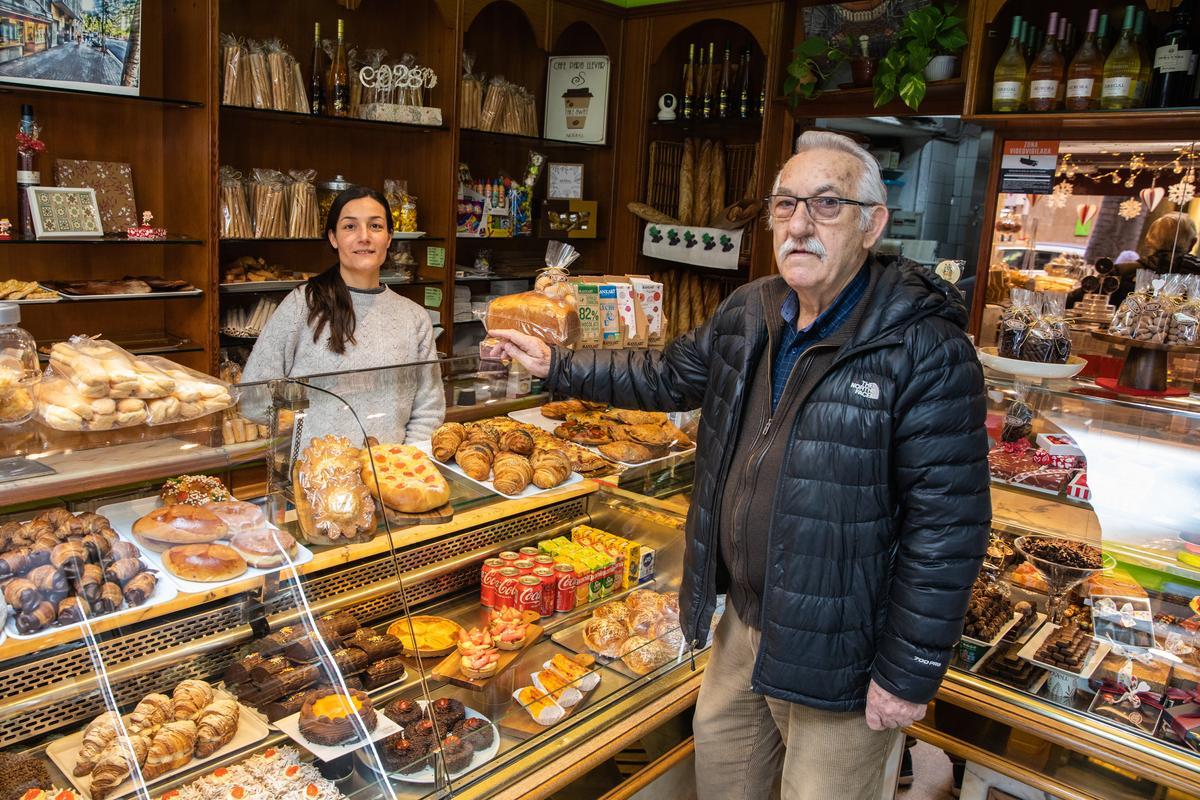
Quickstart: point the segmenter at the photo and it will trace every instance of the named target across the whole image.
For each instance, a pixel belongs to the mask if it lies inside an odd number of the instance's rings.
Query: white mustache
[[[820,241],[814,237],[808,237],[803,239],[787,238],[777,249],[777,257],[779,261],[785,260],[787,256],[796,251],[803,250],[823,260],[826,255],[826,250]]]

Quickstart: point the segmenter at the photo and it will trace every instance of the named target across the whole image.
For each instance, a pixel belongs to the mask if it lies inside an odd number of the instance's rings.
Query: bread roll
[[[488,308],[487,325],[489,330],[515,330],[540,339],[550,344],[561,345],[573,345],[578,341],[580,333],[578,313],[566,300],[553,298],[538,292],[524,292],[497,298],[490,303]]]
[[[226,537],[229,532],[227,526],[217,515],[206,509],[183,504],[178,504],[158,508],[137,520],[132,527],[133,535],[141,540],[147,539],[157,542],[172,544],[210,543]]]
[[[213,582],[229,580],[241,575],[247,570],[247,562],[239,553],[229,546],[217,544],[193,544],[172,546],[162,554],[162,564],[171,574],[186,580],[201,582]]]
[[[286,532],[270,527],[264,527],[259,529],[242,531],[233,535],[230,541],[230,547],[252,567],[263,569],[269,569],[279,567],[287,563],[288,558],[294,558],[297,551],[297,544],[294,538]]]

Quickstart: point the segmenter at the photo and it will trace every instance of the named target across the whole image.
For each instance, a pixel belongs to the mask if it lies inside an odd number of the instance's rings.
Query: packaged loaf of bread
[[[488,304],[485,323],[488,330],[513,330],[533,336],[553,345],[573,346],[580,338],[580,326],[574,290],[567,281],[567,269],[579,256],[578,251],[566,242],[552,241],[547,246],[546,265],[535,282],[534,290],[496,298]]]
[[[172,379],[151,367],[139,368],[134,356],[112,342],[83,336],[74,336],[67,341],[54,344],[50,351],[49,370],[71,382],[79,393],[85,397],[117,399],[135,397],[144,400],[168,396],[174,388]]]
[[[150,369],[167,376],[173,384],[173,390],[164,398],[148,401],[148,424],[157,425],[194,419],[225,410],[235,405],[237,401],[236,391],[227,383],[219,379],[188,368],[162,357],[154,356],[142,356],[134,359],[138,369]]]

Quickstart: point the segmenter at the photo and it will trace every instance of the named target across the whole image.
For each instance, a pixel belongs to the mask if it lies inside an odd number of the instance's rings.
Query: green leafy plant
[[[793,50],[793,58],[787,67],[787,74],[782,91],[794,108],[803,99],[811,99],[819,93],[819,84],[833,72],[839,64],[848,59],[852,50],[853,44],[849,35],[831,41],[818,37],[810,37],[799,43]]]
[[[955,55],[965,47],[968,41],[963,18],[957,15],[958,6],[948,6],[943,9],[932,4],[912,11],[906,15],[894,43],[879,63],[874,79],[874,106],[879,107],[888,103],[898,95],[907,106],[915,111],[924,99],[927,87],[924,70],[935,55]]]

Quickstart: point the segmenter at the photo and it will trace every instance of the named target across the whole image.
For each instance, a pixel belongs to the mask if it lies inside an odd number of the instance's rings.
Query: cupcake
[[[466,710],[463,703],[452,698],[440,698],[432,702],[432,714],[437,723],[438,730],[444,733],[449,731],[459,722],[465,718]]]
[[[419,704],[409,699],[397,699],[387,705],[384,709],[385,716],[406,729],[420,721],[423,716],[423,710]]]
[[[387,737],[384,741],[384,746],[380,749],[382,759],[386,768],[404,774],[411,774],[424,768],[428,762],[427,758],[431,745],[431,741],[426,739],[407,737],[401,733]]]
[[[456,735],[452,734],[444,739],[441,744],[441,751],[447,773],[457,773],[463,771],[470,765],[473,755],[472,748]]]
[[[429,719],[423,718],[410,727],[405,729],[411,738],[419,738],[431,741],[435,741],[437,736],[437,731],[434,726],[434,723]]]
[[[490,722],[484,719],[475,717],[463,719],[453,728],[452,733],[477,752],[488,749],[495,741],[495,732]]]

